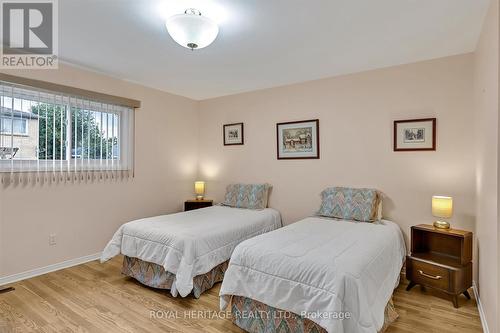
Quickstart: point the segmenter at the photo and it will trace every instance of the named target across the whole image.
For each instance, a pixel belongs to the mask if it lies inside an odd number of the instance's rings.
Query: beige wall
[[[59,71],[41,70],[28,72],[24,71],[15,74],[115,95],[141,100],[142,108],[136,111],[136,143],[135,178],[129,181],[110,183],[66,184],[0,189],[0,277],[17,273],[100,252],[120,224],[136,218],[167,213],[180,210],[185,199],[192,196],[192,184],[196,177],[197,149],[198,141],[196,128],[198,128],[197,103],[188,99],[68,66],[61,65]],[[57,233],[57,246],[49,246],[48,240],[50,233]]]
[[[321,189],[336,185],[378,188],[387,195],[384,205],[384,216],[400,224],[407,236],[411,225],[432,222],[431,207],[431,195],[437,194],[454,196],[456,208],[452,222],[454,227],[474,230],[475,200],[474,191],[475,177],[472,99],[472,54],[458,56],[265,90],[219,98],[200,102],[200,141],[199,178],[207,181],[208,196],[219,201],[223,199],[225,186],[231,182],[268,182],[274,185],[269,205],[280,210],[287,224],[311,215],[319,208]],[[320,119],[321,160],[276,160],[276,122],[313,119]],[[392,133],[393,119],[438,117],[438,152],[392,152]],[[245,145],[224,147],[222,143],[222,124],[244,121]]]
[[[479,277],[477,282],[481,300],[490,332],[500,332],[498,325],[498,291],[500,283],[498,269],[498,230],[498,188],[498,156],[498,130],[499,126],[498,109],[498,70],[499,54],[498,50],[499,28],[498,0],[494,0],[485,20],[482,33],[476,50],[474,62],[474,91],[475,115],[477,131],[477,178],[476,182],[477,208],[477,224],[476,228],[477,240],[477,251],[479,255]]]

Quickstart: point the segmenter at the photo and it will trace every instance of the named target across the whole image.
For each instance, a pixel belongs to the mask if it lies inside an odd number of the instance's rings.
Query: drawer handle
[[[438,280],[442,279],[442,276],[439,275],[437,276],[430,275],[425,273],[421,270],[418,270],[419,274],[423,276],[434,280]]]

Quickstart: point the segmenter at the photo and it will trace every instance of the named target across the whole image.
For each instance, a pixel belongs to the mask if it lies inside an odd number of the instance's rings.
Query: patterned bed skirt
[[[240,296],[225,296],[231,299],[231,317],[234,324],[246,331],[252,333],[270,333],[275,332],[298,333],[328,333],[323,327],[308,319],[291,312],[278,309],[252,299]],[[384,325],[379,333],[383,332],[396,320],[398,316],[391,298],[385,309]]]
[[[175,278],[175,274],[167,271],[161,266],[150,262],[143,261],[137,258],[125,256],[123,262],[122,273],[135,279],[146,286],[159,289],[171,289],[173,282]],[[193,277],[193,293],[196,298],[199,298],[202,293],[211,288],[217,283],[223,281],[224,274],[227,269],[229,261],[226,261],[213,268],[212,270],[205,274],[200,275]]]

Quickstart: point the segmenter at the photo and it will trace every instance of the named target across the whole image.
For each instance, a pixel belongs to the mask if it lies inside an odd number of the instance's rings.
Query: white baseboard
[[[478,289],[475,281],[473,281],[473,290],[474,294],[477,304],[483,330],[484,333],[489,333],[489,330],[485,315],[484,310],[482,306],[478,292]]]
[[[32,270],[8,276],[0,278],[0,286],[2,286],[30,278],[45,274],[66,268],[86,263],[100,258],[101,253],[98,253],[70,260],[68,260],[63,262]]]

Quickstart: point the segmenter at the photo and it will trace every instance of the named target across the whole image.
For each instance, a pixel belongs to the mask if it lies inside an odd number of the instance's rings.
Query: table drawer
[[[435,265],[420,261],[409,257],[407,261],[407,279],[416,283],[419,284],[447,291],[450,289],[450,271],[447,269],[440,266]]]

